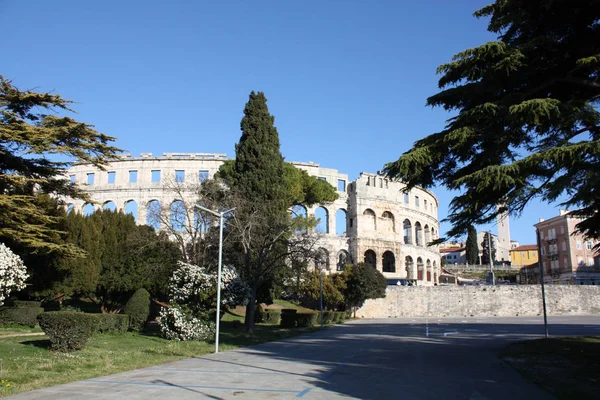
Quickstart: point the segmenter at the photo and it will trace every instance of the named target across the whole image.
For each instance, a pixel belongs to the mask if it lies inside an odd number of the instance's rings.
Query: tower
[[[510,255],[511,243],[510,235],[509,216],[508,211],[505,211],[497,215],[497,229],[498,233],[497,242],[496,261],[510,261],[511,259]],[[501,208],[497,205],[497,209]]]

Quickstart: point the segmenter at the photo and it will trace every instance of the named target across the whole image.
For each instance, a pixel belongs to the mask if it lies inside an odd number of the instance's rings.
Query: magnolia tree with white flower
[[[9,248],[2,243],[0,243],[0,306],[4,304],[4,300],[10,295],[11,291],[17,291],[25,288],[25,281],[28,277],[25,265],[19,256],[14,254]]]
[[[169,281],[169,290],[170,306],[161,310],[158,320],[161,327],[161,332],[164,337],[169,339],[188,340],[206,339],[214,335],[215,325],[211,320],[211,313],[216,309],[217,289],[217,273],[209,273],[204,267],[180,262],[178,268],[173,274]],[[221,291],[222,306],[245,305],[249,296],[249,287],[242,281],[237,273],[233,268],[224,266],[222,270]]]

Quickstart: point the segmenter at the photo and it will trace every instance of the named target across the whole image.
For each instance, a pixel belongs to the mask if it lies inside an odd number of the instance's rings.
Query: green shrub
[[[39,315],[38,319],[40,326],[50,340],[52,349],[64,352],[82,349],[98,327],[100,319],[94,314],[90,314],[74,312],[62,312],[44,312]]]
[[[353,314],[352,310],[346,310],[345,312],[344,310],[345,316],[344,314],[345,318],[346,319],[350,319],[352,318],[352,314]]]
[[[330,311],[323,311],[323,324],[325,325],[333,323],[334,316],[335,316],[334,312]],[[319,322],[320,324],[320,320],[319,318]]]
[[[31,307],[24,308],[12,307],[8,307],[0,309],[0,325],[9,325],[13,324],[22,325],[28,326],[34,328],[37,324],[37,316],[43,312],[44,312],[44,309],[40,307],[35,308]]]
[[[146,289],[142,288],[136,291],[127,302],[123,310],[124,314],[130,315],[130,327],[137,330],[142,329],[150,313],[150,295]]]
[[[295,309],[282,309],[281,312],[280,327],[283,328],[294,328],[296,323],[296,316],[297,310]]]
[[[264,323],[268,324],[279,325],[281,321],[281,310],[276,309],[270,310],[272,309],[268,309],[264,312],[263,321]]]
[[[312,327],[318,325],[319,313],[315,312],[302,312],[296,314],[296,323],[298,327]]]
[[[100,333],[124,333],[128,331],[130,323],[130,316],[125,314],[90,314],[97,317],[99,321],[97,330],[96,331]]]
[[[41,302],[39,301],[28,301],[18,300],[14,300],[13,302],[15,307],[22,308],[40,308],[41,306]]]

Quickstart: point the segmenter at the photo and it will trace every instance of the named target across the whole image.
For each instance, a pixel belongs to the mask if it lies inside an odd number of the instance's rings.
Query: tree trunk
[[[257,285],[253,282],[252,289],[250,299],[246,309],[245,322],[246,330],[249,334],[254,332],[255,318],[256,300],[257,290]]]

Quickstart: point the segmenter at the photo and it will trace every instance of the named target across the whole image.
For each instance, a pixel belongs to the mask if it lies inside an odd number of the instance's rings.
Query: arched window
[[[87,203],[83,206],[83,215],[86,216],[92,215],[94,212],[94,208],[93,204]]]
[[[433,261],[433,281],[434,283],[437,282],[437,270],[436,261]]]
[[[293,206],[291,212],[292,218],[294,218],[298,220],[299,226],[296,228],[295,233],[298,234],[307,233],[307,231],[302,222],[301,224],[300,221],[304,222],[307,218],[307,208],[302,205],[298,204]]]
[[[403,221],[404,237],[404,243],[407,244],[413,244],[412,226],[410,220],[406,219]]]
[[[103,206],[103,210],[109,210],[113,212],[116,212],[116,206],[114,202],[112,201],[106,201]]]
[[[329,253],[326,249],[321,247],[317,251],[315,261],[315,268],[318,270],[329,270],[330,268],[329,257]]]
[[[209,230],[212,223],[212,215],[196,208],[194,211],[194,233],[198,232],[205,233]]]
[[[346,210],[342,209],[338,209],[336,212],[336,235],[341,236],[346,236],[347,228],[347,214]]]
[[[431,234],[429,226],[427,224],[424,226],[425,244],[426,246],[430,241],[431,243]]]
[[[395,221],[394,217],[392,213],[388,211],[385,211],[382,215],[382,225],[380,230],[387,233],[391,233],[395,232]]]
[[[426,261],[426,273],[427,281],[431,281],[432,275],[432,271],[431,262],[428,258]]]
[[[437,239],[436,232],[435,228],[433,227],[431,227],[431,236],[432,240],[436,240]]]
[[[418,256],[417,261],[417,279],[419,280],[423,280],[424,277],[423,270],[424,267],[422,258]]]
[[[156,230],[160,230],[160,225],[162,209],[159,200],[151,200],[147,205],[146,221],[146,225],[150,226]]]
[[[69,204],[67,207],[66,212],[67,215],[74,210],[74,206],[73,204]]]
[[[383,264],[383,272],[388,272],[392,273],[396,272],[395,259],[394,253],[390,251],[385,251],[387,252],[384,252],[382,260]]]
[[[338,253],[336,268],[337,271],[343,271],[345,265],[351,263],[351,261],[350,254],[345,250],[340,250]]]
[[[422,229],[420,222],[416,222],[415,225],[415,244],[418,246],[423,246]]]
[[[364,254],[364,263],[370,265],[375,268],[376,268],[376,263],[377,257],[375,251],[368,249]]]
[[[125,214],[131,214],[136,222],[137,224],[138,216],[138,206],[136,201],[134,200],[130,200],[125,203]]]
[[[410,256],[406,256],[405,259],[405,266],[407,279],[415,279],[414,267],[414,263],[412,257]]]
[[[329,217],[327,209],[321,206],[316,208],[315,213],[315,217],[317,220],[317,224],[315,230],[319,233],[325,233],[325,234],[329,233],[329,222],[328,217]]]
[[[376,215],[374,211],[370,209],[366,209],[363,214],[363,220],[365,225],[364,229],[368,231],[376,230]]]
[[[170,211],[170,220],[171,228],[176,231],[183,231],[186,223],[186,211],[184,203],[180,200],[176,200],[171,204]]]

